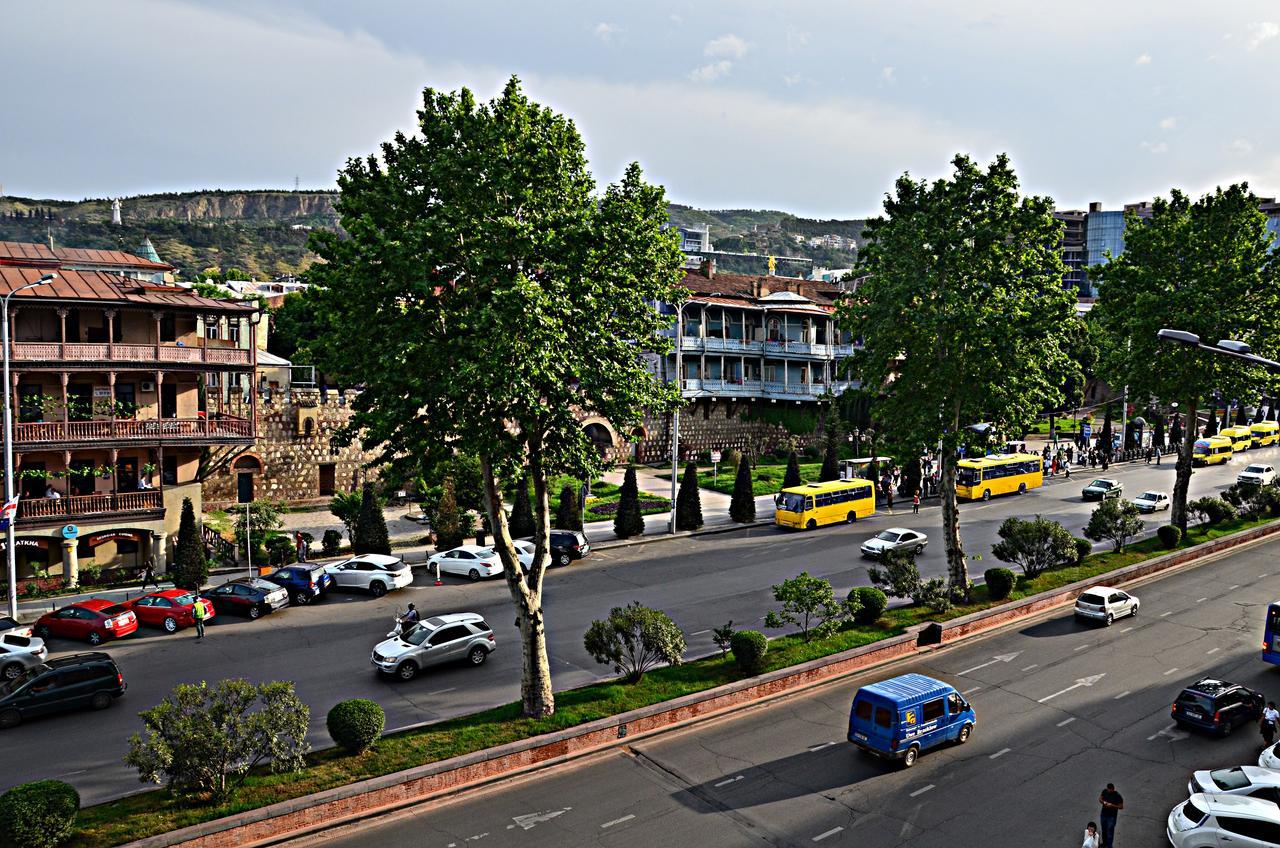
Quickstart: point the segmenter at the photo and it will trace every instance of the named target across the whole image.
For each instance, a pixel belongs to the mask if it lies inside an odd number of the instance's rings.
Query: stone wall
[[[774,405],[753,401],[702,400],[686,406],[680,413],[680,451],[682,460],[706,454],[712,450],[749,452],[753,445],[761,452],[771,452],[794,436],[799,447],[821,443],[823,413],[818,411],[816,419],[819,423],[815,431],[805,434],[792,434],[785,426],[755,419],[752,414]],[[637,462],[648,464],[669,461],[671,454],[671,415],[645,416],[642,436],[634,446]],[[624,442],[613,447],[611,454],[616,461],[623,462],[629,459],[633,446]],[[813,409],[811,405],[797,409]]]
[[[364,479],[376,479],[376,471],[362,468],[375,455],[356,444],[339,448],[331,443],[333,433],[346,424],[350,417],[349,397],[330,389],[323,398],[317,389],[295,390],[288,392],[273,392],[269,400],[259,399],[258,424],[259,441],[207,478],[203,484],[205,508],[220,508],[237,502],[238,477],[242,473],[252,473],[254,480],[253,498],[257,500],[282,501],[291,505],[324,504],[333,496],[320,493],[321,466],[333,465],[334,491],[339,492],[358,490]]]

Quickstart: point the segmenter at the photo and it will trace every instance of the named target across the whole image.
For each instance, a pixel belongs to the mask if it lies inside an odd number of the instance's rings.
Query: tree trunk
[[[966,557],[959,531],[959,519],[956,492],[956,459],[954,447],[945,443],[940,455],[941,473],[939,484],[939,494],[942,507],[944,549],[948,566],[949,588],[953,597],[961,597],[967,602],[969,598],[969,580]]]
[[[542,579],[548,562],[549,508],[546,471],[542,465],[540,452],[530,445],[530,476],[534,483],[535,497],[535,557],[526,574],[516,556],[503,507],[501,492],[489,457],[481,456],[481,466],[484,483],[485,504],[494,537],[494,546],[503,564],[504,576],[517,612],[517,623],[521,632],[522,658],[521,698],[523,716],[538,718],[553,715],[555,708],[541,599]]]
[[[1193,396],[1185,402],[1187,426],[1183,427],[1183,434],[1181,450],[1176,466],[1175,484],[1172,496],[1171,513],[1170,519],[1172,524],[1178,527],[1185,536],[1187,525],[1187,500],[1192,472],[1192,450],[1197,437],[1195,424],[1198,414],[1196,404],[1198,399]]]

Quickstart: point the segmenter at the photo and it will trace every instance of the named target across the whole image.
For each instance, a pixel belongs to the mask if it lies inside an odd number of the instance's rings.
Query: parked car
[[[1280,770],[1280,742],[1263,749],[1258,759],[1258,765],[1264,768]]]
[[[262,614],[273,612],[288,605],[288,591],[274,583],[258,578],[235,578],[219,586],[202,592],[200,597],[212,602],[216,613],[245,615],[251,619],[258,619]]]
[[[1152,513],[1171,508],[1171,499],[1168,493],[1160,491],[1146,491],[1139,495],[1134,501],[1140,513]]]
[[[13,618],[9,616],[0,616],[0,635],[5,635],[12,634],[31,638],[34,634],[34,630],[32,626],[28,625],[23,625]]]
[[[1104,478],[1100,478],[1093,481],[1082,490],[1082,500],[1087,501],[1095,500],[1099,501],[1109,498],[1120,498],[1123,491],[1123,485],[1119,480]]]
[[[193,593],[184,589],[168,589],[142,596],[126,603],[138,618],[140,623],[163,628],[167,633],[174,633],[180,629],[194,625],[194,603],[199,602],[204,608],[206,622],[217,614],[214,605],[211,601],[200,599]]]
[[[362,554],[337,563],[325,566],[324,570],[333,580],[333,587],[338,589],[366,591],[380,598],[389,591],[411,585],[413,580],[412,570],[402,557],[377,554]]]
[[[1199,728],[1225,736],[1236,727],[1254,722],[1260,717],[1264,702],[1263,694],[1243,686],[1212,678],[1204,678],[1187,687],[1178,695],[1171,708],[1171,716],[1179,726]]]
[[[65,606],[44,615],[35,624],[35,634],[47,642],[52,637],[82,639],[95,646],[109,639],[125,637],[138,629],[137,616],[124,605],[103,599],[89,599]]]
[[[475,613],[456,613],[427,618],[403,635],[390,638],[376,645],[370,660],[380,672],[394,675],[402,680],[411,680],[423,668],[449,662],[464,660],[472,666],[481,666],[496,647],[494,633],[481,616]]]
[[[1275,484],[1277,479],[1276,469],[1272,465],[1261,463],[1250,463],[1237,477],[1237,482],[1243,484],[1249,484],[1261,486]]]
[[[1207,795],[1198,793],[1173,808],[1167,820],[1166,835],[1173,848],[1203,848],[1207,846],[1236,846],[1240,848],[1266,848],[1280,844],[1280,807],[1273,803],[1259,799],[1226,795]]]
[[[568,565],[572,561],[586,557],[591,551],[591,546],[583,532],[570,530],[551,530],[548,541],[551,557],[551,564],[556,565]],[[532,546],[532,539],[525,539],[529,542]]]
[[[6,681],[16,679],[28,669],[43,663],[48,658],[48,651],[44,641],[37,637],[6,633],[0,636],[0,678]]]
[[[1275,803],[1280,803],[1280,771],[1257,766],[1246,765],[1236,767],[1211,770],[1201,770],[1194,772],[1188,784],[1188,794],[1204,793],[1210,795],[1233,795],[1260,798]]]
[[[289,592],[291,603],[298,605],[305,605],[316,599],[320,599],[333,583],[333,577],[327,573],[325,567],[319,564],[303,563],[283,567],[264,577],[264,579],[283,587]]]
[[[927,536],[921,532],[905,528],[896,527],[884,530],[865,542],[860,549],[863,556],[871,558],[879,558],[888,552],[894,550],[911,550],[917,555],[922,554],[928,542]]]
[[[474,545],[464,545],[432,555],[428,560],[428,566],[438,567],[441,574],[454,574],[467,577],[474,581],[484,578],[494,577],[502,574],[503,568],[497,553],[491,548]]]
[[[425,510],[417,508],[407,513],[403,516],[405,519],[425,526],[429,525],[430,521],[429,517]]]
[[[108,707],[114,699],[124,694],[126,687],[123,676],[110,656],[101,652],[89,652],[53,659],[29,669],[17,678],[0,684],[0,728],[10,728],[31,717],[89,707],[100,710]]]
[[[1099,585],[1084,592],[1077,598],[1074,609],[1074,615],[1078,618],[1104,622],[1109,627],[1115,619],[1138,614],[1140,603],[1137,597],[1121,590]]]

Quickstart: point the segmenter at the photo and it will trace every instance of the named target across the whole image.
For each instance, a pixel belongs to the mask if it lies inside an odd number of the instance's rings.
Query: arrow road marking
[[[1070,691],[1082,687],[1090,687],[1106,676],[1106,672],[1078,679],[1073,685],[1072,685],[1042,698],[1038,700],[1038,703],[1044,703]]]
[[[738,776],[715,783],[714,786],[717,788],[725,786],[744,779],[744,775],[738,775]]]
[[[965,675],[1000,662],[1007,663],[1019,656],[1021,651],[1002,655],[997,655],[987,662],[978,665],[968,669],[958,672],[958,675]]]
[[[560,810],[556,810],[543,813],[535,813],[517,816],[513,817],[513,822],[524,830],[529,830],[538,824],[552,820],[572,809],[572,807],[567,807]]]
[[[1162,736],[1166,736],[1172,741],[1177,741],[1182,739],[1189,738],[1189,733],[1176,731],[1177,723],[1170,723],[1165,727],[1148,737],[1146,741],[1153,741]]]

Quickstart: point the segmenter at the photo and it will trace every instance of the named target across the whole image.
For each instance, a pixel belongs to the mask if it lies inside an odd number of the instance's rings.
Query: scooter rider
[[[402,635],[406,635],[420,622],[420,616],[413,603],[408,603],[406,612],[398,618],[400,625],[400,630]]]

